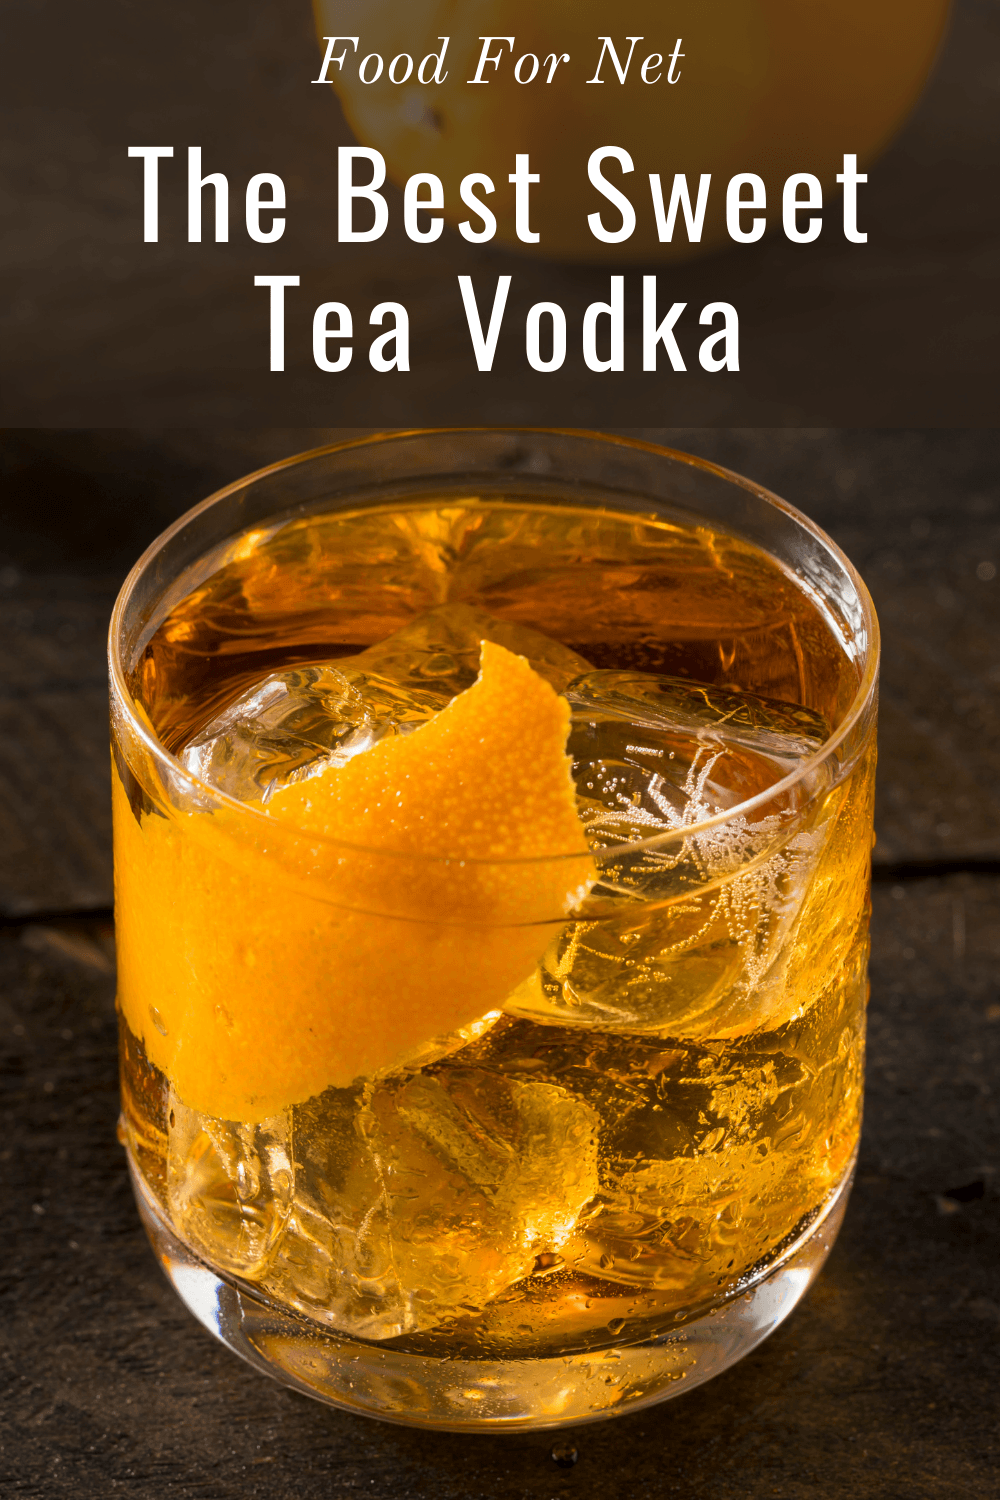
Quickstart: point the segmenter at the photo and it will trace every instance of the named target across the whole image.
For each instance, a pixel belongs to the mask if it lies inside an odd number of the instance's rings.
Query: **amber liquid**
[[[502,1013],[420,1063],[322,1094],[258,1125],[212,1119],[188,1108],[127,1028],[123,1037],[124,1128],[135,1164],[178,1235],[224,1277],[250,1283],[264,1298],[347,1335],[410,1350],[469,1357],[558,1354],[634,1341],[678,1325],[739,1295],[816,1223],[849,1170],[860,1130],[873,757],[869,752],[803,804],[798,850],[667,901],[624,900],[557,932],[533,982],[519,987]],[[600,668],[664,674],[805,707],[835,726],[857,691],[857,668],[808,591],[759,550],[727,534],[683,523],[511,499],[341,513],[304,519],[235,549],[160,625],[137,668],[131,688],[169,748],[177,750],[250,684],[289,665],[349,657],[438,605],[463,601],[544,632]]]

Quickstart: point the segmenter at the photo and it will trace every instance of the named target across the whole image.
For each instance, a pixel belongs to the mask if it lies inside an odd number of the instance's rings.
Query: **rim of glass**
[[[519,426],[496,426],[389,429],[310,449],[252,471],[209,495],[181,515],[145,549],[124,580],[113,608],[108,635],[109,678],[113,697],[128,721],[131,733],[182,782],[252,821],[258,820],[273,833],[277,828],[325,847],[419,863],[484,867],[554,864],[587,856],[604,861],[693,838],[756,810],[793,789],[827,760],[851,733],[868,706],[877,679],[880,656],[880,632],[873,600],[856,567],[827,533],[794,505],[741,474],[694,455],[645,440],[597,430]],[[472,436],[478,433],[571,437],[640,451],[710,473],[749,492],[780,511],[828,548],[845,572],[857,594],[868,634],[865,660],[856,693],[841,722],[817,750],[790,773],[754,796],[708,818],[638,840],[562,854],[492,859],[422,854],[335,839],[275,818],[192,774],[163,744],[136,713],[119,650],[123,618],[133,590],[149,564],[173,537],[214,505],[263,478],[336,453],[412,438],[453,435]]]

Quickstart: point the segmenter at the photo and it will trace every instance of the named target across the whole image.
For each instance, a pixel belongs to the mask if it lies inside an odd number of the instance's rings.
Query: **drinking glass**
[[[644,442],[571,430],[458,429],[384,434],[307,452],[233,483],[176,521],[135,564],[114,607],[110,644],[123,1139],[143,1221],[164,1271],[193,1315],[253,1366],[323,1401],[393,1421],[458,1430],[555,1427],[619,1414],[688,1390],[746,1355],[792,1311],[820,1270],[845,1213],[861,1119],[878,636],[870,595],[836,544],[791,505],[714,464]],[[289,815],[388,738],[419,757],[436,716],[486,674],[488,650],[561,695],[575,790],[579,847],[534,853],[527,822],[479,855],[442,820],[434,789],[414,829],[374,821],[363,839]],[[478,736],[493,759],[457,777],[469,825],[500,820],[491,770],[534,776],[532,715],[516,703]]]

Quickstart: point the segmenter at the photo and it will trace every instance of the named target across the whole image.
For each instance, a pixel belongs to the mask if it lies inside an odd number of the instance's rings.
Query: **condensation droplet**
[[[577,1463],[579,1456],[577,1448],[570,1443],[558,1442],[553,1447],[551,1451],[551,1457],[558,1466],[564,1468],[571,1468]]]

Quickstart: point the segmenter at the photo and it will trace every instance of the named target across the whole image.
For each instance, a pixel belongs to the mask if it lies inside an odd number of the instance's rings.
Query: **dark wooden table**
[[[743,1364],[677,1402],[573,1434],[579,1462],[567,1469],[553,1461],[551,1434],[475,1439],[407,1431],[325,1409],[253,1374],[197,1327],[161,1277],[138,1224],[114,1131],[117,1108],[103,638],[114,593],[129,564],[159,527],[217,484],[256,464],[333,436],[322,431],[11,433],[0,444],[5,504],[0,565],[0,837],[7,852],[0,888],[0,1124],[0,1306],[0,1491],[18,1497],[184,1496],[196,1500],[267,1496],[299,1500],[350,1494],[412,1500],[637,1500],[673,1494],[699,1500],[988,1499],[997,1493],[998,1340],[1000,1336],[997,1067],[1000,1050],[1000,578],[1000,436],[986,432],[675,431],[660,436],[760,478],[813,515],[845,545],[873,588],[885,634],[868,1103],[860,1172],[845,1227],[824,1275],[795,1316]]]

